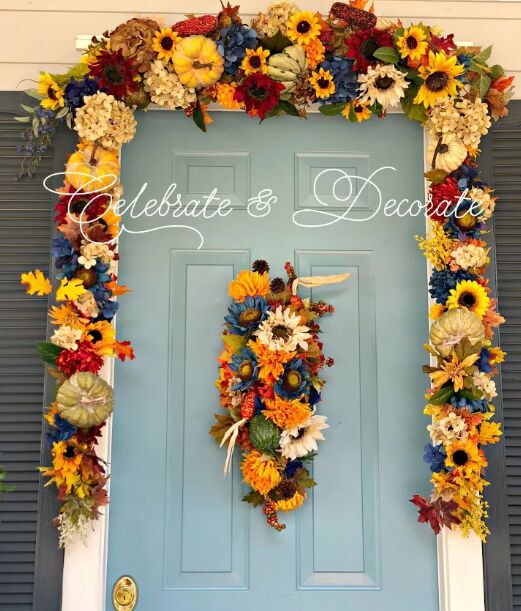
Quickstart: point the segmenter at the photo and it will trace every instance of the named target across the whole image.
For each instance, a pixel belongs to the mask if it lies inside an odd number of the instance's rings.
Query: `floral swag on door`
[[[487,465],[483,446],[498,441],[501,426],[493,421],[494,375],[505,354],[492,344],[494,330],[502,321],[484,275],[490,257],[483,236],[497,201],[490,186],[481,181],[476,163],[480,140],[494,120],[506,116],[513,83],[500,66],[487,64],[492,49],[458,48],[452,37],[422,23],[408,26],[376,17],[360,0],[333,3],[328,15],[300,10],[292,1],[274,3],[247,25],[241,20],[238,7],[226,6],[216,15],[192,16],[171,26],[146,18],[133,18],[93,41],[79,63],[64,74],[40,73],[38,89],[26,92],[39,102],[34,108],[24,104],[23,161],[21,176],[33,173],[61,123],[76,131],[81,141],[66,162],[65,182],[55,208],[59,237],[52,241],[57,286],[37,270],[21,275],[28,294],[55,295],[49,315],[55,329],[48,342],[39,344],[39,352],[57,383],[56,397],[45,416],[50,426],[51,465],[40,469],[57,488],[62,507],[56,520],[62,546],[85,534],[107,500],[107,472],[95,449],[112,407],[112,390],[99,376],[105,357],[134,358],[129,341],[117,341],[113,321],[119,304],[115,298],[128,290],[118,283],[116,271],[119,218],[111,202],[121,196],[119,148],[136,134],[135,110],[152,104],[182,111],[203,131],[210,125],[209,104],[244,111],[261,122],[285,114],[304,119],[311,104],[317,103],[322,115],[339,115],[354,124],[385,117],[388,109],[400,105],[407,117],[424,125],[430,135],[428,211],[430,230],[418,243],[432,265],[430,284],[432,328],[430,338],[431,366],[425,368],[431,379],[425,413],[433,418],[424,457],[432,473],[432,495],[413,497],[421,522],[428,522],[437,533],[443,525],[486,536],[483,470]],[[242,472],[255,494],[265,497],[251,453]],[[242,393],[243,406],[221,417],[234,419],[251,410],[249,393]],[[275,502],[299,504],[305,483]],[[283,478],[281,467],[273,465],[273,481]],[[295,413],[286,413],[293,423],[302,407],[295,404]],[[275,417],[263,424],[265,438]],[[243,429],[240,433],[242,445],[249,442]]]

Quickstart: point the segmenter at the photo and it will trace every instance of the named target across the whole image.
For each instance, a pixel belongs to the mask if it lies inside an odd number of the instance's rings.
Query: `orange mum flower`
[[[265,399],[266,408],[263,412],[264,416],[273,421],[279,427],[283,429],[290,429],[299,426],[308,420],[312,414],[310,407],[307,403],[301,403],[298,399],[286,400],[276,396],[274,399]]]
[[[246,270],[242,270],[237,276],[236,279],[230,282],[228,291],[230,296],[235,300],[242,303],[248,295],[254,297],[256,296],[267,297],[270,291],[270,284],[267,272],[259,275],[259,273]]]
[[[254,450],[245,456],[241,464],[241,469],[245,483],[249,485],[254,490],[265,496],[275,487],[280,483],[281,477],[274,460],[256,450]]]
[[[308,67],[313,70],[324,60],[325,56],[325,45],[317,38],[310,41],[305,47],[306,58],[308,63]]]
[[[273,351],[269,349],[268,345],[250,340],[248,346],[256,354],[259,367],[259,379],[264,381],[275,382],[284,371],[284,364],[288,362],[295,356],[296,352]]]

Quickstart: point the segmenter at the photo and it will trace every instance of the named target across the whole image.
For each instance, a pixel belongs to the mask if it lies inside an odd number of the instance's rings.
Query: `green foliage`
[[[401,101],[401,104],[405,114],[410,119],[423,123],[427,118],[425,107],[421,104],[415,104],[414,100],[420,88],[412,82],[405,91],[405,94]]]
[[[56,360],[63,348],[54,344],[50,342],[43,342],[38,342],[36,347],[38,354],[43,361],[49,364],[54,365],[56,364]]]
[[[373,54],[375,58],[376,58],[385,63],[391,64],[395,64],[401,59],[397,50],[391,47],[379,47]]]
[[[324,104],[319,107],[319,111],[326,116],[333,116],[341,114],[346,104],[343,102],[339,102],[335,103],[329,104]]]
[[[449,402],[450,398],[454,395],[454,388],[452,384],[448,384],[450,385],[444,386],[431,396],[429,400],[429,404],[437,406],[439,405],[443,405]]]
[[[243,502],[246,502],[251,504],[255,507],[257,507],[263,504],[264,504],[265,500],[263,496],[259,493],[255,491],[252,490],[251,492],[245,495],[242,499]]]
[[[198,103],[193,113],[192,117],[194,122],[200,130],[201,130],[206,133],[207,129],[204,119],[204,115],[201,108],[199,103]]]

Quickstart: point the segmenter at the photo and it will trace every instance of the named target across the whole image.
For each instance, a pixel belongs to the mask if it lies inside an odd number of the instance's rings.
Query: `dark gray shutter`
[[[35,344],[47,336],[47,298],[27,297],[18,281],[22,272],[37,268],[49,275],[50,248],[53,226],[52,196],[42,188],[42,177],[54,171],[52,150],[46,154],[36,176],[21,182],[16,181],[21,155],[15,151],[24,125],[14,121],[21,95],[3,92],[0,96],[0,463],[8,473],[8,481],[16,486],[16,491],[0,496],[0,611],[27,611],[39,608],[54,611],[59,609],[59,592],[62,556],[56,552],[57,539],[48,520],[55,510],[54,501],[55,491],[42,492],[37,466],[47,459],[45,445],[42,441],[42,411],[45,389],[45,372],[35,350]],[[46,587],[52,597],[41,607],[39,591],[44,592]],[[47,582],[42,588],[43,576]]]
[[[494,218],[495,249],[497,288],[500,313],[506,317],[506,323],[500,327],[498,339],[501,346],[508,354],[506,361],[501,367],[500,391],[502,400],[497,403],[499,416],[503,418],[504,434],[503,443],[489,451],[491,457],[488,478],[493,482],[488,494],[491,505],[490,527],[493,533],[485,549],[488,604],[489,611],[521,611],[521,100],[510,103],[510,114],[495,125],[484,147],[484,156],[489,176],[498,197]]]

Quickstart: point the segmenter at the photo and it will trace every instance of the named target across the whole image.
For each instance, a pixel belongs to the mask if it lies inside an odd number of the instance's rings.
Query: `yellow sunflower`
[[[464,307],[472,311],[482,319],[490,306],[490,300],[484,287],[473,280],[463,280],[456,285],[456,288],[451,289],[449,297],[445,305],[449,309]]]
[[[447,455],[445,462],[445,466],[456,469],[464,469],[467,471],[479,471],[488,465],[483,451],[479,449],[477,445],[470,440],[463,441],[458,440],[446,447]]]
[[[407,29],[405,29],[403,35],[397,39],[397,45],[402,59],[408,58],[414,61],[418,61],[426,54],[428,47],[427,35],[424,29],[419,26],[412,26]]]
[[[270,291],[270,281],[267,273],[260,274],[260,273],[247,270],[242,270],[237,276],[235,280],[231,281],[228,288],[229,295],[235,300],[242,303],[248,295],[254,297],[256,296],[267,297]]]
[[[281,482],[281,476],[277,468],[275,461],[268,456],[260,453],[255,449],[245,456],[241,464],[241,469],[245,483],[249,485],[254,490],[265,496]]]
[[[45,97],[41,100],[40,105],[46,109],[55,110],[59,107],[63,107],[64,105],[63,90],[49,73],[44,72],[40,74],[38,82],[38,92]]]
[[[328,71],[321,68],[317,71],[313,72],[309,80],[315,91],[316,98],[323,99],[328,98],[335,93],[336,87],[332,74]]]
[[[296,491],[292,497],[288,499],[283,499],[275,502],[275,507],[276,511],[281,511],[288,512],[294,510],[303,505],[306,498],[306,496]]]
[[[311,418],[312,412],[309,404],[300,402],[298,399],[286,400],[276,396],[275,398],[265,400],[266,409],[263,410],[264,416],[274,422],[280,429],[291,429],[301,425]]]
[[[231,83],[217,83],[215,87],[215,96],[216,102],[224,108],[234,110],[244,108],[244,103],[236,101],[234,96],[236,91],[237,83],[233,82]]]
[[[246,54],[241,64],[241,69],[248,75],[259,72],[265,74],[267,73],[267,59],[270,54],[269,50],[259,47],[256,49],[246,49]]]
[[[372,114],[368,104],[364,103],[360,103],[359,101],[355,100],[351,104],[347,104],[344,108],[342,113],[345,118],[349,120],[352,112],[353,112],[357,122],[360,123],[371,118]]]
[[[457,95],[458,88],[463,84],[455,78],[462,74],[464,70],[463,66],[457,63],[457,56],[447,57],[444,52],[436,53],[430,51],[427,65],[421,65],[418,70],[420,76],[424,81],[419,90],[414,100],[415,104],[422,104],[427,108],[434,105],[438,99],[448,97],[453,97]]]
[[[94,351],[101,356],[113,356],[116,342],[116,332],[112,325],[107,321],[101,321],[89,324],[84,335],[84,339],[90,342]]]
[[[177,33],[173,31],[171,27],[167,28],[163,28],[158,32],[156,34],[152,46],[153,50],[156,51],[158,59],[164,60],[166,62],[171,61],[176,45],[181,39]]]
[[[67,441],[59,441],[52,444],[51,454],[52,456],[52,467],[43,467],[39,468],[43,475],[52,479],[47,484],[54,482],[58,488],[65,488],[66,493],[70,493],[73,487],[80,482],[80,467],[83,457],[83,453],[79,448],[77,443],[72,438]]]
[[[321,32],[319,20],[316,14],[310,11],[298,11],[291,16],[287,23],[287,30],[286,35],[290,40],[296,44],[303,46],[307,45],[311,41],[319,37]]]

